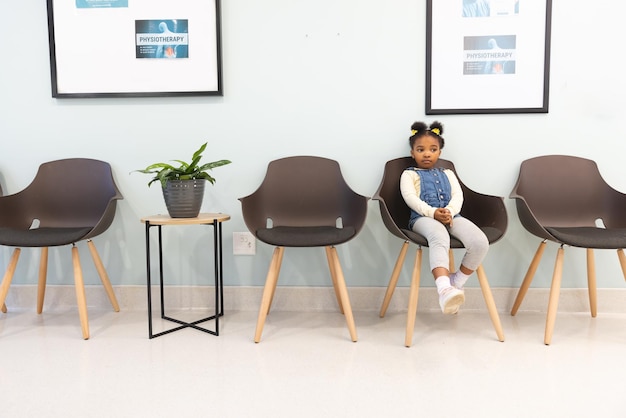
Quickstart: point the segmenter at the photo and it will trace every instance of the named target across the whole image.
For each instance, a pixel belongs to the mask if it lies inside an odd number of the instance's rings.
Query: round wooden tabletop
[[[205,224],[211,224],[215,221],[220,222],[224,222],[230,220],[230,215],[222,213],[200,213],[196,218],[173,218],[168,215],[163,215],[159,214],[145,217],[141,219],[142,224],[147,222],[153,225],[182,225]]]

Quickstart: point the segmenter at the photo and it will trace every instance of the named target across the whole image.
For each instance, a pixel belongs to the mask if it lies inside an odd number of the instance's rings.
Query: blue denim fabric
[[[420,176],[420,199],[429,205],[436,208],[443,208],[447,206],[451,199],[451,185],[447,176],[442,169],[436,168],[425,170],[411,167],[406,170],[414,170]],[[411,209],[411,215],[408,228],[412,230],[415,221],[422,215]]]

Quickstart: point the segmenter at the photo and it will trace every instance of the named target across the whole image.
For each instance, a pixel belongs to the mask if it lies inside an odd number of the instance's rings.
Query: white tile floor
[[[456,316],[418,312],[412,348],[404,348],[405,313],[394,313],[381,320],[375,312],[355,311],[359,342],[351,343],[343,316],[338,313],[270,312],[261,343],[253,343],[256,311],[225,312],[219,338],[190,328],[148,340],[146,311],[113,312],[90,309],[91,340],[82,341],[76,310],[57,310],[38,315],[32,310],[19,310],[0,315],[0,417],[399,417],[625,417],[626,413],[623,379],[626,372],[626,314],[600,314],[594,320],[587,314],[559,314],[551,347],[543,345],[544,313],[521,312],[515,317],[501,313],[506,342],[498,342],[486,312],[462,312]],[[178,315],[201,315],[205,312],[192,311]],[[156,319],[156,332],[165,325]]]

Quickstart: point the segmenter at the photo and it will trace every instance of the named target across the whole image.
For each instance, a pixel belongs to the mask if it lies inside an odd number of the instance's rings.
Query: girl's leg
[[[441,276],[448,276],[450,237],[447,228],[440,222],[432,218],[426,217],[419,217],[413,226],[413,231],[425,237],[428,242],[429,252],[429,262],[431,270],[435,279]]]
[[[483,232],[471,221],[460,216],[454,218],[450,232],[450,234],[459,239],[463,244],[466,249],[465,253],[458,271],[451,275],[451,284],[457,288],[462,289],[469,276],[478,268],[486,255],[489,248],[489,243],[487,238]]]
[[[428,242],[430,267],[434,277],[439,297],[439,303],[443,313],[450,314],[458,313],[459,308],[464,302],[464,293],[451,285],[448,268],[449,260],[450,236],[446,227],[438,221],[427,217],[420,217],[413,226],[413,231],[425,237]]]

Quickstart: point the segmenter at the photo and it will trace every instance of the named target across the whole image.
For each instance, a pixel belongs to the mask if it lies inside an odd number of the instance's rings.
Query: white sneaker
[[[442,290],[439,296],[439,302],[441,309],[444,314],[456,314],[461,306],[465,300],[464,292],[463,291],[451,286]]]

